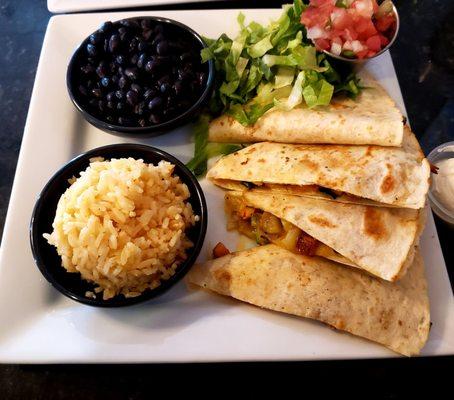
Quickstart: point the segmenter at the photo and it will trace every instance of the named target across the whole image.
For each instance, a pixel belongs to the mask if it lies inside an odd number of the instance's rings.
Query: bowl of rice
[[[178,160],[164,151],[149,146],[136,144],[116,144],[91,150],[73,159],[55,174],[43,189],[35,205],[30,226],[30,237],[32,252],[37,265],[44,277],[60,292],[72,299],[88,305],[104,307],[116,307],[130,305],[148,300],[164,292],[181,279],[194,263],[202,247],[207,228],[207,207],[203,192],[194,175]]]

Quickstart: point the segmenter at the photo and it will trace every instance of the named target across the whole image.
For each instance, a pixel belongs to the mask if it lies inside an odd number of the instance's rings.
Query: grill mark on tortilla
[[[394,189],[395,185],[395,180],[392,173],[392,165],[388,163],[387,162],[386,166],[388,170],[388,173],[383,180],[383,181],[380,187],[382,193],[384,194],[388,193]]]
[[[330,228],[334,228],[338,226],[323,217],[319,216],[309,216],[309,220],[315,224],[316,224],[323,227]]]
[[[388,233],[386,228],[380,216],[380,214],[374,207],[370,206],[366,208],[364,216],[363,223],[363,227],[365,234],[371,237],[376,240],[384,239]]]
[[[244,165],[245,165],[249,162],[249,158],[248,157],[247,159],[239,164]]]

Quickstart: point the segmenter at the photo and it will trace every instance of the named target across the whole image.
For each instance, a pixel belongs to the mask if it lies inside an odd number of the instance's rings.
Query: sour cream
[[[432,175],[432,192],[440,204],[450,213],[454,215],[454,157],[449,159],[445,159],[435,163],[435,166],[438,167],[438,173]]]

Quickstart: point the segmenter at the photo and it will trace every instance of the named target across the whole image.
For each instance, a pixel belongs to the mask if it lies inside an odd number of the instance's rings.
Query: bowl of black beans
[[[67,69],[67,86],[71,100],[88,122],[107,132],[121,136],[134,137],[155,136],[166,132],[189,121],[199,112],[211,95],[214,79],[214,66],[212,61],[202,63],[200,53],[205,46],[202,38],[190,28],[176,21],[159,17],[136,17],[112,22],[106,22],[82,42],[73,55]]]

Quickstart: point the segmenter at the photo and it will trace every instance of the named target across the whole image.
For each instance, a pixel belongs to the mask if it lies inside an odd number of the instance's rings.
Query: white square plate
[[[75,155],[101,145],[123,142],[121,138],[109,135],[88,124],[74,108],[66,92],[65,77],[67,63],[75,47],[104,21],[134,16],[139,13],[58,15],[51,19],[46,33],[32,97],[8,213],[0,256],[0,362],[25,363],[126,362],[178,362],[264,360],[302,360],[391,357],[396,355],[383,347],[350,335],[334,331],[317,322],[267,311],[239,302],[200,291],[188,290],[183,282],[158,299],[144,304],[122,309],[98,309],[78,304],[61,295],[48,284],[35,266],[29,245],[28,226],[36,197],[52,174]],[[431,214],[421,241],[421,248],[426,264],[433,326],[423,355],[454,354],[454,301]],[[205,36],[215,37],[224,32],[235,36],[237,10],[185,11],[161,12],[157,14],[183,22]],[[233,249],[239,237],[233,233],[226,234],[223,207],[223,191],[206,182],[202,182],[209,206],[209,227],[201,259],[206,257],[216,242],[221,240]],[[189,126],[160,137],[141,141],[165,149],[186,163],[190,158],[193,150]],[[370,72],[377,77],[404,112],[404,106],[389,52],[367,65]],[[245,10],[246,17],[263,23],[280,15],[280,10]]]
[[[108,9],[131,8],[139,7],[154,6],[168,5],[190,3],[201,3],[214,0],[47,0],[48,10],[53,13],[63,13],[80,11],[104,10]]]

